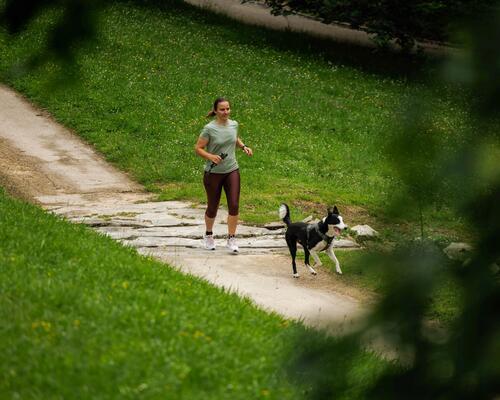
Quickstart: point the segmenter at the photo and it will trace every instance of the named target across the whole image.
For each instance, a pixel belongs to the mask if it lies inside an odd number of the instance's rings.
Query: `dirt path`
[[[318,268],[318,276],[311,276],[300,266],[301,279],[293,279],[282,230],[273,230],[252,226],[241,226],[239,230],[241,254],[236,256],[225,251],[223,238],[226,228],[223,224],[216,224],[217,251],[209,252],[201,248],[201,235],[204,229],[203,210],[185,202],[154,202],[142,187],[108,164],[87,144],[7,87],[0,87],[0,184],[13,194],[77,223],[83,223],[137,249],[140,253],[150,255],[167,262],[183,272],[199,276],[216,285],[230,289],[250,298],[259,306],[289,318],[300,319],[310,326],[326,328],[333,332],[346,331],[365,310],[369,299],[365,294],[343,284],[342,279],[323,268]],[[356,244],[347,240],[336,242],[337,247],[354,248]],[[218,218],[222,222],[226,215],[222,211]]]

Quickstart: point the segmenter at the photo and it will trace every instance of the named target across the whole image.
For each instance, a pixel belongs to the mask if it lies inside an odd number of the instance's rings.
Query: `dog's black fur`
[[[296,268],[296,264],[297,242],[304,248],[305,256],[305,263],[311,273],[316,275],[316,271],[310,266],[309,259],[311,253],[317,265],[322,265],[316,252],[326,250],[328,255],[334,262],[336,266],[336,272],[342,274],[339,263],[333,251],[333,240],[342,230],[347,228],[343,221],[336,206],[332,209],[328,209],[328,215],[321,221],[316,224],[309,224],[302,222],[291,223],[289,207],[284,203],[279,208],[280,216],[287,227],[285,237],[292,259],[293,276],[297,278],[299,275]]]

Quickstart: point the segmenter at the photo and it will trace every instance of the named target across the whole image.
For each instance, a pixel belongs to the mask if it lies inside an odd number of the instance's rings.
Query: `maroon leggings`
[[[215,218],[218,210],[221,194],[223,188],[226,195],[229,215],[234,216],[238,215],[239,211],[240,183],[240,177],[239,170],[236,170],[229,173],[221,174],[205,172],[203,180],[207,196],[207,203],[206,216],[210,218]]]

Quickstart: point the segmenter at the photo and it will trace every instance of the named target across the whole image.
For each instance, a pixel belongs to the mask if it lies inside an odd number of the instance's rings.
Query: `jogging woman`
[[[206,231],[204,235],[205,248],[215,251],[215,243],[213,235],[213,228],[219,205],[221,194],[223,188],[226,195],[228,208],[228,237],[227,246],[230,251],[237,254],[239,250],[235,238],[239,214],[240,180],[239,168],[235,153],[236,148],[242,149],[249,157],[253,155],[252,149],[244,144],[238,135],[238,123],[230,118],[230,103],[224,98],[216,98],[212,109],[206,117],[215,117],[212,121],[204,126],[195,146],[196,153],[206,160],[203,181],[207,196],[207,208],[205,214]]]

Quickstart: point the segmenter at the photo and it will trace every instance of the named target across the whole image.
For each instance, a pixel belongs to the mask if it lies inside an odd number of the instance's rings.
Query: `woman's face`
[[[221,121],[227,121],[229,117],[230,113],[230,107],[229,102],[225,101],[218,103],[216,113],[217,119]]]

